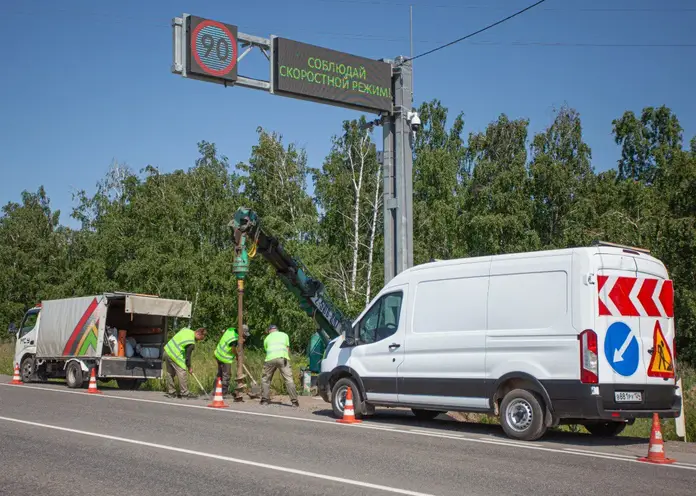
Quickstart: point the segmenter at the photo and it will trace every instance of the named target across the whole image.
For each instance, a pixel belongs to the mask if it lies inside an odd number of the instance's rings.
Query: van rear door
[[[594,257],[598,288],[597,309],[595,316],[595,330],[597,334],[597,340],[599,367],[599,384],[632,384],[642,386],[646,383],[646,370],[641,357],[643,346],[640,325],[640,315],[632,302],[632,296],[637,278],[637,267],[634,257],[614,250],[601,250]],[[631,401],[628,396],[624,400]]]
[[[637,286],[641,287],[636,293],[635,304],[641,315],[640,319],[641,353],[642,365],[646,371],[646,383],[653,385],[675,385],[674,360],[675,352],[674,348],[675,330],[673,303],[673,286],[666,269],[660,261],[647,255],[639,255],[635,257],[638,276]]]

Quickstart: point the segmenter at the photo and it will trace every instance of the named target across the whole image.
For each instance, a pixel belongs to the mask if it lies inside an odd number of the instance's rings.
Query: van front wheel
[[[363,407],[358,388],[355,382],[349,378],[345,377],[338,380],[332,389],[331,402],[334,416],[339,419],[343,418],[343,415],[347,390],[350,387],[352,391],[353,404],[355,417],[360,419],[362,416]]]
[[[528,441],[532,441],[540,438],[545,432],[543,401],[534,393],[530,391],[521,389],[516,389],[507,393],[503,398],[500,409],[500,422],[507,436],[511,438]]]

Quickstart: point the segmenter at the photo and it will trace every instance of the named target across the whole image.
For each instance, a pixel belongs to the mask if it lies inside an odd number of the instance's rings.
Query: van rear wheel
[[[585,428],[594,436],[599,437],[613,437],[618,435],[624,430],[626,426],[626,422],[598,422],[596,423],[590,423],[584,424]]]
[[[507,393],[503,398],[500,409],[500,422],[507,436],[514,439],[532,441],[540,438],[546,432],[546,426],[544,422],[544,414],[543,401],[534,393],[530,391],[522,389],[516,389]]]

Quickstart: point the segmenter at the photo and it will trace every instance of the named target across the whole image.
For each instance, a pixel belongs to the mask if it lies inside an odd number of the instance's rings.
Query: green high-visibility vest
[[[274,359],[281,358],[290,359],[288,351],[289,345],[289,338],[286,333],[279,331],[273,331],[264,339],[264,348],[266,351],[266,356],[265,361],[269,361]]]
[[[221,337],[214,353],[216,359],[223,363],[232,363],[235,357],[232,351],[232,344],[238,340],[238,335],[234,327],[229,327]]]
[[[183,328],[169,341],[165,347],[165,351],[175,364],[184,369],[186,368],[185,355],[185,347],[195,343],[195,332],[189,328]]]

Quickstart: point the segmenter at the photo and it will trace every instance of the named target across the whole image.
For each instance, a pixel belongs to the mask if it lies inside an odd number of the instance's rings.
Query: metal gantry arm
[[[259,254],[272,265],[280,279],[295,297],[306,314],[314,319],[320,329],[320,334],[326,343],[330,340],[341,335],[344,331],[352,326],[352,321],[346,318],[343,314],[333,303],[325,291],[324,285],[312,276],[306,267],[299,261],[287,254],[277,239],[271,236],[261,228],[260,221],[256,213],[248,208],[239,208],[229,225],[235,230],[235,240],[245,237],[247,243],[251,244],[249,251],[251,256]]]

